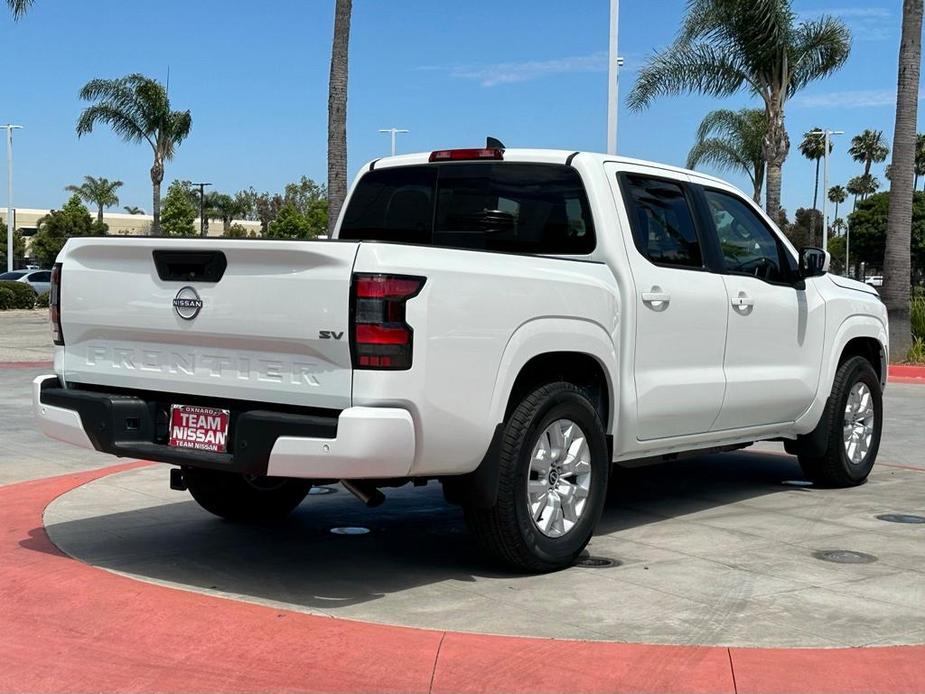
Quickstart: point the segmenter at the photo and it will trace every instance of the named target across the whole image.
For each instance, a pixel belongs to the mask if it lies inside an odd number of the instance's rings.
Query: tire
[[[870,363],[862,357],[856,356],[847,360],[838,368],[826,406],[817,428],[809,437],[824,441],[825,449],[822,455],[799,454],[799,461],[805,476],[817,486],[835,488],[856,486],[865,482],[876,460],[882,431],[882,394],[880,380]],[[852,418],[868,410],[863,395],[869,393],[869,411],[872,418],[869,440],[866,435],[859,435],[863,428],[860,424],[869,421],[866,417],[852,430],[855,447],[852,451],[853,459],[849,454],[849,445],[846,441],[845,425],[848,414],[846,408],[852,408]],[[862,396],[860,402],[852,393]]]
[[[505,421],[498,459],[498,487],[495,505],[487,508],[471,504],[464,507],[467,524],[485,550],[510,567],[530,572],[547,572],[571,566],[589,541],[603,509],[610,464],[603,425],[595,409],[582,390],[570,383],[554,382],[538,388],[525,396]],[[539,445],[551,452],[569,447],[561,445],[557,448],[549,444],[549,434],[561,433],[560,443],[572,441],[571,451],[579,454],[568,458],[564,455],[545,465],[537,460],[535,465],[548,471],[531,470],[534,451]],[[584,445],[577,443],[579,433],[584,433]],[[560,520],[563,532],[555,536]],[[555,512],[555,497],[562,514]],[[568,427],[569,423],[578,427],[579,431]],[[527,488],[530,481],[533,498]]]
[[[265,477],[250,478],[237,473],[195,468],[184,468],[183,478],[193,498],[202,508],[219,517],[234,522],[255,522],[279,520],[291,513],[304,499],[311,487],[310,482],[294,479]]]

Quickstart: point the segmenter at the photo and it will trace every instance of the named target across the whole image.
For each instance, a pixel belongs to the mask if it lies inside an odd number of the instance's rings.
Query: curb
[[[925,385],[925,366],[915,365],[891,364],[888,368],[888,382],[904,384],[912,384]]]

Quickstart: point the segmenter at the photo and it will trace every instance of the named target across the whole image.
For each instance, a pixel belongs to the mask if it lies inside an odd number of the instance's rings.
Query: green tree
[[[847,190],[842,185],[837,185],[829,188],[827,195],[829,201],[835,204],[835,211],[833,217],[836,222],[839,218],[838,215],[839,205],[845,202],[848,194]]]
[[[850,34],[843,22],[828,16],[798,23],[789,0],[689,0],[680,32],[672,45],[651,57],[640,71],[628,99],[629,107],[637,111],[647,107],[657,96],[693,92],[719,97],[727,97],[744,90],[759,97],[763,101],[768,126],[762,143],[767,166],[767,187],[766,208],[773,219],[780,221],[781,169],[791,147],[785,126],[785,106],[788,99],[809,83],[831,74],[843,65],[850,51]]]
[[[111,181],[104,177],[98,178],[87,175],[81,185],[68,185],[64,190],[77,194],[84,202],[97,205],[97,219],[99,224],[103,224],[103,208],[119,204],[119,199],[116,191],[123,185],[123,181]]]
[[[917,134],[916,143],[914,179],[914,188],[917,188],[918,181],[920,177],[925,176],[925,134]]]
[[[145,214],[143,209],[139,207],[135,206],[124,206],[123,210],[124,209],[126,213],[134,215],[141,215]]]
[[[785,233],[794,245],[798,248],[813,246],[817,245],[815,239],[815,228],[821,227],[821,211],[814,209],[798,208],[795,214],[793,223],[787,225],[784,229]]]
[[[849,155],[855,160],[864,164],[864,176],[869,176],[872,164],[883,162],[889,154],[889,149],[883,141],[883,132],[866,128],[862,133],[853,137],[851,146],[848,151]]]
[[[153,195],[152,206],[153,219],[152,234],[157,235],[161,234],[160,215],[160,187],[163,180],[165,163],[173,158],[176,149],[190,132],[192,121],[189,111],[172,111],[166,88],[156,80],[137,73],[114,79],[94,79],[84,85],[79,94],[80,98],[91,103],[80,115],[76,128],[78,136],[90,133],[96,124],[105,124],[126,141],[136,143],[147,142],[152,149],[154,161],[150,171]]]
[[[705,116],[698,129],[695,143],[688,154],[687,167],[693,169],[703,163],[715,166],[719,169],[743,172],[749,179],[753,188],[753,200],[760,205],[765,169],[763,153],[763,140],[767,127],[765,112],[759,109],[742,109],[738,111],[722,109],[712,111]]]
[[[23,259],[25,256],[26,244],[22,232],[18,229],[14,229],[13,236],[13,250],[14,268],[16,259]],[[7,233],[5,224],[0,224],[0,267],[5,272],[7,265]]]
[[[858,202],[857,208],[848,218],[850,230],[850,260],[852,265],[862,262],[874,267],[882,267],[885,253],[889,215],[889,192],[873,194],[865,200]],[[925,268],[925,192],[915,192],[910,227],[910,242],[912,266],[920,269]]]
[[[198,215],[198,210],[192,201],[191,191],[188,182],[175,180],[170,185],[164,200],[164,207],[162,217],[162,227],[164,235],[173,236],[182,236],[187,237],[196,235],[195,220]]]
[[[236,223],[231,225],[226,229],[224,230],[222,236],[230,238],[256,238],[256,233],[241,224]]]
[[[917,144],[916,130],[920,81],[923,10],[923,0],[904,0],[901,36],[898,64],[897,93],[893,146],[893,175],[889,195],[889,212],[884,253],[882,296],[887,309],[890,323],[890,352],[897,358],[904,358],[912,345],[909,302],[911,293],[911,265],[910,248],[915,245],[912,239],[914,220],[914,176]]]
[[[282,206],[276,219],[270,223],[266,234],[267,238],[288,239],[304,239],[313,238],[318,232],[312,229],[310,222],[296,208],[292,203],[287,203]]]
[[[205,208],[205,213],[207,217],[220,219],[223,224],[223,233],[228,231],[232,225],[232,221],[242,213],[242,209],[241,204],[238,199],[227,194],[217,192],[213,192],[206,195]]]
[[[346,127],[349,40],[352,6],[352,0],[335,0],[335,12],[329,82],[328,121],[328,205],[331,215],[328,224],[328,233],[332,232],[334,225],[347,194],[347,152]]]
[[[38,229],[32,240],[31,249],[32,254],[37,260],[40,265],[47,267],[54,263],[56,257],[68,239],[74,237],[84,237],[97,234],[101,231],[76,193],[68,201],[61,210],[53,210],[38,221]]]

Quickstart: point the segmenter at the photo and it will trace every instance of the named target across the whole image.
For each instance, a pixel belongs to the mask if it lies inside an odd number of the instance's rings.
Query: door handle
[[[659,286],[653,286],[651,291],[641,293],[642,302],[646,304],[651,308],[655,310],[664,310],[670,302],[671,295],[667,292],[664,292]]]
[[[731,298],[731,305],[738,309],[746,308],[750,308],[754,306],[754,300],[750,297],[743,293],[739,293],[741,295]]]

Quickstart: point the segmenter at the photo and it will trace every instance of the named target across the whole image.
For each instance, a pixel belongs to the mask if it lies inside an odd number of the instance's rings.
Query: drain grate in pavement
[[[335,527],[330,529],[330,533],[341,535],[362,535],[370,532],[369,528],[356,526],[357,527]]]
[[[309,495],[323,495],[332,494],[336,492],[337,490],[333,488],[324,486],[313,486],[309,491]]]
[[[864,564],[876,562],[879,559],[873,555],[850,550],[837,550],[824,550],[813,552],[813,556],[817,559],[829,562],[845,564]]]
[[[917,515],[892,513],[877,515],[876,518],[880,520],[894,523],[913,524],[925,524],[925,517]]]
[[[607,568],[620,566],[622,563],[621,561],[604,557],[595,556],[591,556],[580,556],[575,563],[576,566],[587,568]]]

